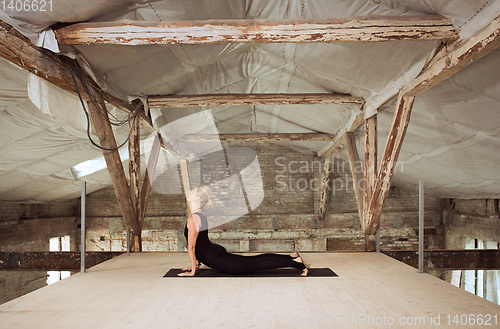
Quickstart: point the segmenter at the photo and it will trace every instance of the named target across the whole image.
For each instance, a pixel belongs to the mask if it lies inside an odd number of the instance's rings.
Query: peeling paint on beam
[[[425,16],[374,16],[352,17],[341,19],[313,20],[220,20],[165,22],[154,22],[134,21],[99,23],[82,23],[59,27],[54,30],[58,43],[62,45],[97,44],[137,45],[156,44],[204,44],[227,43],[295,43],[332,42],[373,42],[397,40],[453,40],[458,38],[450,20],[442,16],[435,15]]]
[[[53,270],[62,271],[60,270],[76,271],[80,271],[80,252],[0,252],[0,270]],[[123,252],[86,252],[85,263],[87,268],[91,267],[117,256],[123,254]]]
[[[202,142],[225,141],[331,141],[335,138],[330,134],[318,133],[251,133],[247,134],[208,134],[186,135],[176,141],[193,142]]]
[[[324,149],[319,151],[317,154],[318,157],[331,157],[341,150],[346,146],[346,141],[345,134],[348,132],[355,132],[364,122],[364,110],[361,110],[354,116],[350,119],[347,125],[336,134],[333,143],[330,143],[331,145]]]
[[[343,94],[315,94],[221,94],[199,95],[182,95],[152,96],[148,97],[148,104],[150,108],[159,107],[174,107],[178,108],[189,107],[202,107],[228,105],[289,105],[294,104],[303,105],[324,104],[357,105],[361,106],[365,103],[364,99]]]
[[[474,36],[466,40],[457,40],[443,48],[437,55],[435,60],[432,60],[431,65],[409,84],[402,89],[401,93],[406,96],[416,96],[445,80],[482,57],[486,55],[500,46],[500,17],[491,22],[491,24]]]

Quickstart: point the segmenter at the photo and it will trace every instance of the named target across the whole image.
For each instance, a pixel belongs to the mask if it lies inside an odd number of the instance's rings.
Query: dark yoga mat
[[[251,274],[238,275],[234,274],[226,274],[212,269],[208,269],[204,268],[197,271],[194,277],[300,277],[300,273],[297,269],[288,268],[265,270],[258,271]],[[308,272],[308,276],[317,277],[338,277],[338,275],[329,268],[310,268]],[[182,272],[182,269],[170,269],[163,277],[180,277],[176,275]]]

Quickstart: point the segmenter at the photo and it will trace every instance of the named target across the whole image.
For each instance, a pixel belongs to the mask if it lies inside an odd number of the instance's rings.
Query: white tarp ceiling
[[[379,158],[382,154],[395,105],[390,101],[403,85],[414,78],[434,53],[437,43],[432,41],[392,41],[379,43],[166,45],[134,46],[94,45],[60,47],[60,51],[83,56],[97,75],[119,96],[133,98],[151,95],[225,93],[314,93],[337,92],[365,98],[367,114],[379,110]],[[429,190],[446,197],[474,198],[479,197],[498,198],[500,190],[499,147],[500,87],[499,83],[500,51],[495,51],[439,85],[417,97],[408,131],[399,161],[404,163],[403,172],[397,171],[395,180],[410,185],[424,178]],[[156,21],[216,19],[313,19],[338,18],[347,16],[438,14],[451,18],[456,29],[466,35],[483,27],[500,11],[498,1],[428,0],[358,0],[246,1],[242,0],[210,1],[110,1],[94,0],[82,2],[63,0],[53,0],[51,13],[0,12],[0,17],[39,44],[52,49],[58,49],[48,28],[57,22],[106,21],[129,19]],[[98,157],[101,152],[88,144],[79,114],[65,116],[61,108],[58,115],[39,104],[49,104],[28,95],[38,83],[26,73],[3,60],[0,64],[0,116],[2,159],[0,163],[0,200],[41,202],[78,197],[80,186],[79,180],[69,174],[69,168],[81,162]],[[220,133],[267,132],[322,132],[334,134],[343,128],[358,109],[354,107],[335,105],[318,105],[265,106],[213,107],[213,114]],[[206,108],[152,110],[156,126],[160,127],[180,117],[200,111]],[[319,151],[326,146],[326,142],[283,142],[279,144],[307,152]],[[84,178],[90,181],[90,191],[111,184],[105,170]],[[68,113],[81,111],[75,96],[68,96],[65,102]],[[60,95],[44,87],[43,97],[52,98],[58,104]],[[118,143],[126,138],[126,128],[116,130]],[[358,131],[358,150],[363,153],[363,131]],[[338,155],[346,159],[345,151]]]

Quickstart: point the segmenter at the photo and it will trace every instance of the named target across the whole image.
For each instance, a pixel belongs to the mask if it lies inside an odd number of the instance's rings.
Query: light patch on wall
[[[72,167],[72,170],[76,178],[79,178],[87,176],[99,171],[107,168],[105,160],[103,156],[90,160],[83,162]],[[120,159],[123,161],[129,160],[128,148],[127,144],[119,150]]]
[[[70,236],[64,236],[60,237],[54,237],[49,239],[49,251],[53,252],[62,251],[70,251]],[[70,271],[47,271],[47,285],[49,285],[66,278],[70,276]]]

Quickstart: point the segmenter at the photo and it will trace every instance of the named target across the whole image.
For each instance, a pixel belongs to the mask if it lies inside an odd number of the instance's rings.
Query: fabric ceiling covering
[[[81,55],[111,92],[128,99],[153,95],[231,93],[345,93],[364,98],[367,116],[378,111],[379,137],[379,158],[382,154],[394,113],[394,97],[400,88],[417,76],[425,64],[433,55],[438,43],[433,41],[395,41],[376,43],[165,45],[132,46],[94,45],[59,47],[51,36],[50,26],[59,22],[136,20],[165,21],[218,19],[319,19],[371,15],[399,15],[440,14],[450,18],[457,30],[465,35],[477,31],[490,21],[473,25],[467,24],[476,16],[491,16],[498,11],[498,1],[426,0],[313,0],[291,1],[239,0],[113,1],[93,0],[84,2],[53,0],[52,11],[43,14],[26,12],[0,12],[0,17],[38,44],[61,52]],[[499,121],[500,111],[500,51],[494,51],[449,79],[417,97],[399,161],[403,166],[395,174],[395,183],[414,185],[421,179],[425,180],[427,190],[444,197],[463,198],[498,198],[500,190]],[[57,95],[45,87],[44,97],[57,99],[66,97],[64,108],[72,115],[35,105],[37,98],[27,94],[38,84],[25,72],[2,59],[0,63],[0,146],[3,152],[0,162],[0,200],[31,202],[43,202],[73,198],[80,194],[80,180],[89,181],[89,192],[111,184],[107,171],[103,170],[78,179],[69,168],[79,163],[99,157],[102,153],[87,142],[81,108],[75,96],[62,91]],[[219,133],[274,132],[320,132],[337,134],[360,109],[353,106],[330,105],[286,106],[224,106],[211,108]],[[155,109],[151,113],[157,129],[183,116],[202,111],[208,108],[184,108],[180,109]],[[326,142],[279,142],[284,146],[310,153],[319,151],[328,146]],[[357,132],[358,148],[362,157],[364,149],[363,128]],[[118,143],[126,138],[127,132],[126,127],[116,130]],[[347,159],[344,149],[338,156]],[[143,131],[142,139],[149,134]]]

